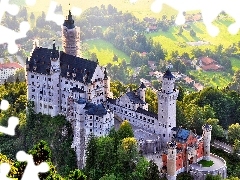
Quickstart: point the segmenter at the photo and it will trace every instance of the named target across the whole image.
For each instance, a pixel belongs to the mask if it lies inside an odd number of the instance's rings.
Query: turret
[[[62,45],[63,51],[67,54],[68,54],[80,57],[80,28],[74,25],[74,21],[72,17],[71,11],[69,9],[69,14],[66,18],[62,27]]]
[[[175,78],[172,74],[169,69],[168,69],[163,76],[162,84],[162,88],[158,93],[158,120],[160,124],[163,124],[155,130],[162,136],[163,142],[162,146],[166,146],[167,142],[171,141],[172,136],[171,129],[176,126],[176,101],[178,94],[179,91],[174,87],[175,83]]]
[[[143,82],[142,82],[139,88],[139,96],[141,100],[145,102],[145,97],[146,87]]]
[[[177,149],[176,151],[177,146],[175,141],[171,141],[169,142],[168,142],[167,146],[168,150],[167,159],[167,179],[170,180],[176,180],[176,161]]]
[[[38,47],[39,47],[39,42],[36,38],[34,41],[33,39],[33,50]]]
[[[106,68],[105,67],[104,73],[104,77],[103,81],[104,85],[104,95],[107,100],[107,97],[109,97],[110,89],[110,78],[108,76]]]
[[[60,110],[60,73],[60,69],[59,50],[56,49],[55,40],[53,42],[53,49],[51,50],[51,54],[50,58],[51,62],[51,66],[50,73],[51,77],[48,82],[48,83],[50,87],[50,97],[49,97],[51,100],[51,107],[49,110],[49,112],[51,116],[55,116],[59,114]]]
[[[211,134],[212,126],[208,124],[206,124],[202,126],[203,134],[203,140],[204,152],[203,159],[205,160],[209,160],[210,158],[210,148]]]

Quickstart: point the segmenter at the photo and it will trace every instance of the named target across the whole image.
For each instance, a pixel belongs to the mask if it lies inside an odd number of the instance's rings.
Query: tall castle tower
[[[175,78],[172,74],[169,69],[168,69],[163,76],[162,87],[162,88],[158,93],[158,120],[162,127],[160,133],[162,137],[164,147],[171,139],[171,129],[176,126],[176,100],[178,96],[179,91],[174,87],[175,83]]]
[[[60,92],[60,62],[59,58],[60,58],[59,54],[59,50],[56,50],[55,41],[53,43],[53,48],[51,52],[51,56],[50,58],[51,62],[51,66],[50,73],[51,77],[50,80],[49,78],[50,82],[49,81],[51,89],[50,92],[50,96],[52,99],[51,103],[52,105],[52,109],[49,110],[51,111],[50,114],[51,116],[55,116],[59,114],[60,112]]]
[[[167,143],[168,147],[167,162],[167,179],[170,180],[176,180],[176,159],[177,149],[176,151],[177,146],[175,141],[171,141]]]
[[[74,21],[72,17],[71,11],[69,9],[69,13],[62,27],[62,45],[63,51],[67,54],[76,56],[80,57],[81,56],[80,51],[80,27],[76,27],[74,24]]]
[[[104,94],[105,100],[104,100],[105,102],[108,96],[109,98],[110,88],[110,78],[108,77],[106,68],[105,67],[104,73],[104,77],[103,81],[104,85]]]
[[[204,150],[203,159],[205,160],[209,160],[210,158],[210,148],[211,134],[212,126],[207,124],[206,124],[202,126],[203,132],[203,140]]]
[[[141,100],[145,102],[145,99],[146,87],[143,82],[142,82],[139,88],[139,95]]]

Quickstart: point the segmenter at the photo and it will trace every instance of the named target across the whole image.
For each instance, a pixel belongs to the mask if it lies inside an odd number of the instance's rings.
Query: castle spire
[[[74,25],[74,22],[73,17],[71,11],[70,9],[62,27],[62,42],[63,52],[65,52],[67,54],[80,57],[81,56],[80,47],[80,28]]]
[[[74,21],[70,10],[69,9],[69,13],[65,21],[64,22],[63,26],[65,26],[69,29],[71,29],[75,28]]]
[[[105,67],[104,74],[104,79],[108,79],[108,76],[106,68]]]

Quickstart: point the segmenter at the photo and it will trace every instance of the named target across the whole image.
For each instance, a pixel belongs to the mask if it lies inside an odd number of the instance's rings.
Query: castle
[[[161,153],[161,158],[159,158],[161,169],[166,169],[168,179],[176,179],[176,175],[181,172],[190,170],[190,165],[195,163],[202,159],[211,159],[210,149],[211,131],[211,125],[203,125],[203,136],[198,136],[191,131],[180,128],[176,128],[176,102],[179,91],[174,87],[175,83],[175,78],[172,74],[169,69],[164,73],[162,81],[162,88],[158,92],[158,115],[148,111],[148,105],[145,100],[146,86],[142,83],[138,89],[133,91],[128,92],[117,99],[111,98],[110,85],[110,78],[108,77],[107,70],[102,67],[96,62],[84,59],[80,57],[80,29],[74,25],[74,21],[70,11],[62,27],[62,52],[57,48],[54,41],[52,49],[43,48],[35,44],[30,58],[27,59],[26,66],[28,90],[27,94],[29,100],[34,102],[34,108],[35,112],[55,116],[60,114],[65,116],[68,121],[72,124],[74,134],[72,146],[76,151],[78,167],[83,169],[85,160],[85,149],[87,141],[87,137],[91,134],[98,136],[102,136],[107,135],[112,127],[114,127],[114,118],[127,119],[134,127],[134,133],[139,143],[139,150],[146,154],[153,153]],[[226,165],[218,173],[226,178]],[[190,171],[201,173],[199,169],[195,167]]]

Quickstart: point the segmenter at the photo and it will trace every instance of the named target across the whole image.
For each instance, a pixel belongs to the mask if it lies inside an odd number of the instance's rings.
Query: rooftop
[[[147,103],[140,99],[141,98],[137,95],[136,95],[135,91],[130,91],[132,92],[127,92],[126,94],[130,100],[132,102],[136,104],[145,104]]]
[[[11,62],[13,63],[8,63],[0,64],[0,69],[10,69],[13,68],[11,69],[23,68],[21,65],[15,62]]]
[[[69,55],[61,51],[57,53],[60,57],[60,62],[61,76],[69,79],[73,79],[80,82],[91,82],[91,80],[97,66],[96,62],[85,59],[71,55]],[[29,71],[48,75],[50,74],[51,64],[51,60],[50,60],[54,52],[54,57],[56,57],[56,51],[57,51],[53,46],[53,49],[44,48],[40,47],[36,47],[38,48],[35,48],[29,60],[26,61],[26,63],[29,67],[26,69]]]
[[[175,78],[172,74],[170,70],[168,68],[167,71],[164,73],[163,78]]]
[[[73,29],[75,27],[73,18],[72,17],[71,11],[69,9],[69,13],[68,16],[67,16],[65,21],[64,22],[63,26],[65,26],[69,29]]]
[[[107,114],[107,111],[103,105],[104,104],[97,104],[87,103],[84,109],[87,109],[86,114],[91,115],[93,115],[102,116]]]

